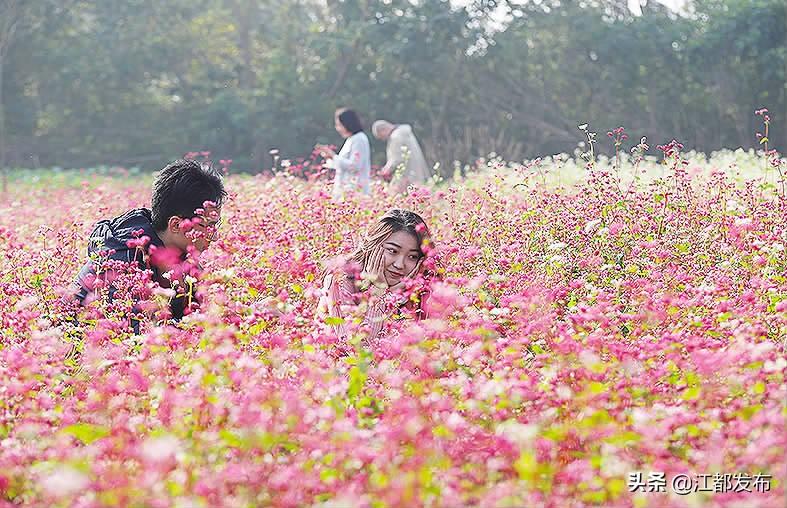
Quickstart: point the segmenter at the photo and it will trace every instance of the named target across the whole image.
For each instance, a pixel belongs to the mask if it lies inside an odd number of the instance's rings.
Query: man
[[[393,124],[385,120],[376,120],[372,126],[372,133],[376,138],[387,142],[387,161],[382,170],[383,175],[394,174],[391,184],[397,192],[402,192],[411,184],[424,184],[430,177],[430,172],[420,146],[412,131],[411,126],[406,124]]]
[[[150,209],[142,208],[131,210],[120,216],[99,222],[91,234],[88,249],[89,258],[78,274],[76,282],[77,288],[75,296],[83,305],[95,298],[97,290],[106,287],[110,301],[121,286],[128,289],[128,281],[119,285],[119,275],[124,268],[135,267],[142,271],[150,270],[152,280],[163,288],[174,290],[174,295],[170,292],[170,310],[172,319],[180,319],[194,303],[194,278],[196,262],[193,255],[205,250],[214,239],[220,220],[221,206],[226,194],[221,177],[210,167],[196,160],[181,159],[171,163],[161,170],[154,183]],[[132,322],[138,332],[138,323]],[[132,300],[140,297],[132,295]]]

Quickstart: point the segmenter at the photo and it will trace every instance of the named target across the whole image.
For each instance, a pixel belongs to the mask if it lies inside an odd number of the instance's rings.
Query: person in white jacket
[[[370,177],[371,163],[370,142],[365,133],[359,116],[355,111],[345,108],[339,108],[335,114],[335,129],[346,140],[338,154],[326,145],[317,145],[316,149],[327,159],[326,166],[335,169],[335,175],[332,195],[336,199],[342,199],[346,191],[355,191],[370,195]]]
[[[372,133],[376,138],[387,142],[387,161],[382,170],[382,174],[394,174],[390,184],[398,193],[407,189],[408,185],[426,183],[430,176],[430,171],[420,146],[409,124],[394,124],[385,120],[376,120],[372,126]]]

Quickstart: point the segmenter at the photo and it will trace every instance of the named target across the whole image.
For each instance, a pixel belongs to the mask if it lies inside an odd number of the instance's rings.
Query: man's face
[[[188,249],[188,245],[193,245],[198,252],[204,251],[218,237],[218,228],[221,222],[221,207],[207,206],[202,210],[198,210],[194,217],[188,218],[183,218],[175,217],[170,222],[174,234],[173,237],[177,247],[185,253]]]
[[[384,141],[388,140],[393,129],[393,128],[388,126],[384,126],[377,129],[377,136],[376,134],[377,139]]]

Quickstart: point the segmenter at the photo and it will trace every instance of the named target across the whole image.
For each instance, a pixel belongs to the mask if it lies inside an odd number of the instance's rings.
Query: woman
[[[346,140],[338,154],[326,145],[317,145],[316,149],[327,159],[326,166],[335,169],[333,197],[339,199],[349,190],[358,190],[367,195],[370,193],[370,176],[371,160],[369,139],[363,131],[362,123],[357,113],[350,109],[342,108],[335,111],[335,130]]]
[[[424,287],[413,290],[412,286],[429,278],[432,273],[424,269],[424,262],[433,249],[428,229],[422,218],[416,213],[400,209],[392,209],[382,216],[362,240],[353,254],[339,268],[327,272],[323,281],[323,291],[317,315],[333,327],[340,340],[339,349],[348,352],[349,346],[346,341],[350,337],[354,311],[360,313],[363,346],[372,346],[382,331],[386,320],[396,315],[402,317],[410,315],[417,320],[427,317],[425,302],[427,293]]]

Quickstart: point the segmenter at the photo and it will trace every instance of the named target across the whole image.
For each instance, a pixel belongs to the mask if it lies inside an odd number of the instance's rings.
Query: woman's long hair
[[[323,275],[323,288],[326,293],[318,306],[318,313],[322,312],[331,317],[342,317],[338,303],[341,299],[342,292],[348,290],[347,285],[352,286],[352,297],[357,305],[361,300],[361,293],[368,289],[368,281],[361,281],[358,271],[371,274],[374,266],[378,264],[383,253],[382,245],[390,235],[399,231],[405,231],[417,239],[420,257],[415,267],[406,277],[412,278],[423,275],[414,281],[416,285],[408,288],[409,294],[408,298],[399,304],[397,314],[404,318],[404,311],[412,312],[417,321],[428,317],[427,301],[430,293],[428,280],[435,275],[431,270],[424,270],[424,261],[433,251],[430,234],[424,220],[417,214],[408,210],[392,209],[383,215],[359,243],[356,249],[341,265],[326,269]],[[341,334],[344,325],[338,325]]]
[[[346,108],[340,108],[336,110],[335,115],[339,121],[347,130],[353,134],[363,131],[363,124],[358,114],[354,110]]]

